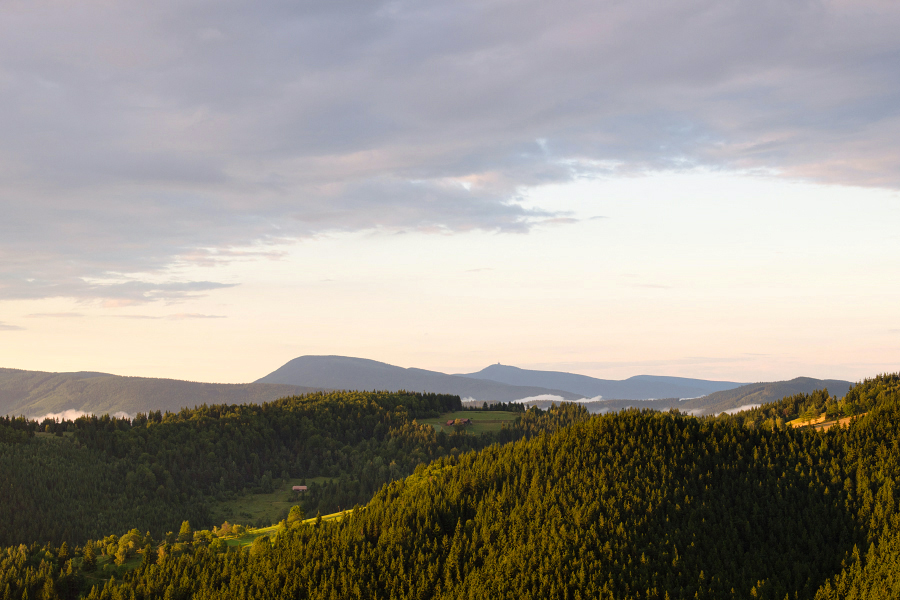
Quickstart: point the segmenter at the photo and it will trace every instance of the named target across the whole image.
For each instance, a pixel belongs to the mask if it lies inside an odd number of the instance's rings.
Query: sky
[[[303,3],[275,1],[8,1],[0,5],[0,367],[51,371],[85,370],[217,382],[251,382],[300,354],[339,354],[449,372],[474,372],[494,362],[613,378],[649,373],[754,382],[806,376],[855,380],[900,368],[900,45],[900,5],[888,0],[723,0],[539,2],[516,0]]]

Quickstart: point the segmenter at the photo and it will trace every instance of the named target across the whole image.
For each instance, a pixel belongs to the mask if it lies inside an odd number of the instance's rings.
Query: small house
[[[292,489],[293,492],[304,493],[308,491],[308,487],[304,485],[300,485],[296,486],[293,486]]]

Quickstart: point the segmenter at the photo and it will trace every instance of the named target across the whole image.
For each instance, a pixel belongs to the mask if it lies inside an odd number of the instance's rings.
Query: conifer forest
[[[900,595],[900,374],[865,379],[840,400],[824,391],[790,397],[740,413],[706,417],[635,409],[594,416],[577,404],[554,405],[547,410],[510,405],[470,409],[474,419],[498,408],[518,414],[499,430],[476,434],[462,426],[446,432],[420,421],[463,409],[457,396],[400,392],[333,392],[286,398],[261,405],[203,406],[174,413],[149,412],[130,419],[90,416],[71,421],[0,419],[0,599],[316,599],[531,598],[651,600],[738,598],[784,600],[889,599]],[[296,499],[296,506],[275,523],[223,523],[215,521],[217,503],[250,494],[267,493],[288,480],[325,478]],[[820,415],[835,422],[831,427],[802,426]]]

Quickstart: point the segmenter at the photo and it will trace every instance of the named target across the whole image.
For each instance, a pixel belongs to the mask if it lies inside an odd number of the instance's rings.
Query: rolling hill
[[[423,459],[411,474],[379,487],[366,505],[343,511],[339,518],[302,519],[313,511],[300,507],[277,525],[256,530],[246,552],[228,551],[220,530],[187,536],[177,546],[155,540],[117,570],[111,556],[126,558],[129,534],[140,540],[142,528],[119,538],[105,538],[104,582],[88,598],[252,598],[263,600],[286,598],[507,599],[583,598],[649,600],[715,600],[723,598],[814,600],[895,599],[900,591],[895,481],[900,477],[900,459],[894,450],[900,441],[900,374],[862,381],[845,399],[864,413],[825,434],[790,427],[778,422],[825,400],[822,395],[788,398],[760,411],[704,420],[676,413],[630,411],[590,417],[582,406],[560,405],[545,413],[525,412],[517,426],[534,434],[467,452],[442,452],[438,459]],[[7,581],[26,581],[30,598],[53,597],[56,589],[70,590],[78,571],[61,569],[63,547],[24,545],[7,550]],[[152,448],[144,439],[181,442],[164,429],[180,425],[177,418],[143,432],[140,425],[130,433],[133,442]],[[351,435],[358,406],[323,412],[322,424],[343,413],[345,420],[331,428],[341,436]],[[119,447],[129,433],[96,428],[83,435],[97,445]],[[209,431],[212,439],[230,431],[208,416],[184,421],[196,434]],[[415,439],[444,441],[433,429],[408,427]],[[290,433],[265,421],[279,416],[268,410],[259,427]],[[543,427],[535,418],[562,417],[558,427]],[[389,404],[383,410],[407,419],[411,416]],[[365,474],[378,463],[361,458]],[[418,397],[421,407],[440,398]],[[390,441],[384,446],[388,451],[405,446]],[[261,438],[242,435],[245,444]],[[289,434],[286,441],[310,438]],[[301,427],[309,418],[290,420]],[[101,560],[92,553],[93,570]],[[230,444],[211,445],[225,451]]]
[[[715,392],[703,397],[693,399],[679,404],[678,408],[700,414],[718,413],[735,409],[777,401],[785,397],[797,394],[809,394],[816,390],[827,389],[831,395],[841,398],[845,395],[848,389],[854,385],[852,382],[841,380],[823,380],[805,377],[799,377],[788,381],[755,383],[745,385],[732,389]]]
[[[823,380],[805,377],[800,377],[787,381],[747,384],[733,389],[714,392],[700,397],[682,400],[676,397],[643,400],[637,399],[605,399],[581,402],[591,413],[598,414],[617,411],[627,408],[643,408],[663,411],[673,408],[695,415],[708,415],[747,409],[799,394],[809,394],[817,390],[827,389],[831,395],[841,399],[853,385],[850,381],[836,380]],[[527,403],[543,409],[548,408],[554,401],[547,399]]]
[[[530,403],[546,408],[554,401],[583,401],[590,412],[610,412],[633,406],[663,410],[674,407],[695,414],[710,414],[773,401],[784,397],[825,388],[840,398],[853,383],[840,380],[824,380],[802,377],[788,381],[746,384],[685,378],[641,375],[622,380],[605,380],[572,373],[530,370],[497,364],[467,375],[453,375],[423,369],[399,367],[368,359],[337,356],[301,356],[253,383],[239,384],[218,384],[154,378],[126,377],[90,371],[62,373],[0,369],[0,415],[21,415],[36,417],[72,410],[98,414],[123,412],[130,415],[151,410],[174,411],[203,404],[239,404],[268,402],[279,398],[322,390],[402,390],[459,395],[465,401],[509,402],[532,398]]]
[[[230,404],[263,403],[287,396],[309,393],[317,389],[309,387],[255,383],[247,384],[217,384],[165,379],[118,376],[104,373],[86,372],[58,373],[9,369],[0,369],[0,415],[21,415],[36,417],[72,410],[98,414],[123,412],[132,415],[150,410],[177,411],[184,407],[192,407],[204,404]]]
[[[464,377],[494,381],[511,385],[540,387],[564,390],[589,398],[601,396],[605,399],[632,400],[641,400],[671,398],[692,398],[738,387],[745,384],[735,382],[706,380],[676,377],[641,375],[622,380],[606,380],[567,372],[528,370],[497,363],[475,373],[465,374]]]
[[[372,360],[338,356],[302,356],[290,361],[275,371],[258,380],[257,383],[269,383],[310,386],[334,389],[358,390],[413,391],[452,394],[481,401],[509,402],[529,397],[544,395],[557,396],[565,400],[577,400],[583,398],[584,394],[558,389],[550,389],[538,386],[512,385],[494,381],[473,378],[414,368],[403,368]]]

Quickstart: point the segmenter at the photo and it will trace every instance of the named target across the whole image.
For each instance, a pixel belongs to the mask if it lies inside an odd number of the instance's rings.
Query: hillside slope
[[[827,389],[830,395],[842,398],[853,383],[841,380],[823,380],[805,377],[799,377],[788,381],[755,383],[745,385],[729,390],[720,391],[684,402],[677,405],[681,410],[692,411],[698,414],[714,414],[751,405],[760,405],[776,401],[786,397],[798,394],[810,394],[817,390]]]
[[[403,390],[458,395],[462,398],[470,398],[481,401],[509,402],[528,397],[550,394],[569,400],[581,399],[585,395],[568,391],[532,386],[507,385],[499,382],[477,379],[414,368],[403,368],[368,359],[337,356],[302,356],[290,361],[275,371],[259,379],[256,383],[270,383],[303,385],[335,389],[358,390],[379,390],[394,391]]]
[[[331,513],[369,500],[387,481],[408,476],[420,463],[558,429],[589,414],[581,407],[570,403],[552,413],[515,411],[521,416],[504,422],[503,427],[473,435],[467,429],[440,431],[424,422],[461,409],[459,397],[446,395],[378,392],[329,392],[284,398],[266,404],[213,405],[164,414],[154,411],[133,419],[96,416],[46,423],[0,416],[0,545],[64,540],[71,544],[136,527],[142,532],[151,531],[156,539],[188,518],[195,527],[208,528],[218,524],[219,507],[249,493],[270,494],[291,479],[306,479],[311,485],[302,498],[293,497],[310,515]],[[471,410],[466,413],[477,421],[490,421],[491,411]],[[229,510],[228,514],[247,525],[250,513]],[[0,547],[0,591],[4,553]]]
[[[543,387],[564,390],[590,398],[601,396],[605,399],[636,400],[671,398],[693,398],[724,390],[735,388],[744,384],[735,382],[706,380],[676,377],[641,375],[622,380],[606,380],[568,372],[529,370],[497,363],[478,372],[462,375],[466,377],[494,381],[510,385]]]
[[[174,411],[203,404],[259,404],[283,397],[314,392],[316,388],[286,385],[258,384],[218,384],[154,378],[126,377],[93,372],[58,373],[7,369],[0,369],[0,415],[22,415],[34,417],[71,410],[100,414],[124,412],[131,415],[151,410]]]
[[[364,510],[354,511],[340,522],[293,525],[247,552],[222,554],[201,549],[141,567],[109,593],[109,597],[157,598],[166,595],[185,598],[366,598],[505,599],[584,598],[642,600],[716,600],[721,598],[813,600],[820,590],[820,598],[863,598],[851,590],[871,589],[894,562],[870,554],[871,572],[859,578],[859,551],[898,523],[894,483],[900,475],[900,458],[893,450],[900,441],[900,377],[891,375],[864,382],[847,396],[869,414],[825,433],[783,427],[747,426],[737,415],[705,420],[673,413],[627,411],[577,422],[552,434],[442,458],[383,488]],[[827,581],[844,570],[841,581],[831,579],[830,587],[852,592],[829,595]],[[879,548],[895,554],[895,546],[885,539]]]

